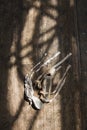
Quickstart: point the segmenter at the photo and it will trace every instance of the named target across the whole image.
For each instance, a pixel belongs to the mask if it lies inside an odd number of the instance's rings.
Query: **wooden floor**
[[[23,0],[5,0],[0,2],[0,49],[1,47],[0,54],[0,130],[86,130],[87,126],[86,121],[87,123],[87,82],[87,0],[80,1],[74,0]],[[57,58],[54,62],[48,65],[48,66],[41,70],[40,74],[41,73],[48,70],[51,66],[65,56],[67,53],[72,52],[72,58],[67,62],[64,65],[60,72],[58,72],[58,76],[55,82],[55,85],[63,74],[67,64],[71,64],[72,67],[67,77],[66,83],[58,96],[52,103],[44,104],[41,110],[36,110],[29,105],[29,103],[24,100],[24,77],[37,62],[40,61],[44,54],[47,53],[47,56],[45,60],[52,56],[52,55],[58,51],[61,51],[61,56]]]

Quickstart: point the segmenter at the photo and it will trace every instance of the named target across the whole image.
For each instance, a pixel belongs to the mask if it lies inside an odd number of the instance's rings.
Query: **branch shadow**
[[[23,4],[23,1],[17,0],[10,0],[3,1],[1,0],[0,3],[0,49],[1,47],[0,56],[0,89],[0,93],[1,91],[0,98],[0,129],[7,130],[7,129],[10,130],[12,129],[12,126],[14,122],[18,117],[20,114],[22,108],[24,104],[24,99],[20,104],[19,109],[14,117],[10,113],[8,105],[8,99],[7,99],[9,87],[8,84],[8,80],[9,72],[12,67],[16,65],[16,66],[20,66],[20,69],[22,69],[22,64],[21,66],[20,60],[21,60],[18,53],[20,53],[20,48],[21,50],[19,43],[15,42],[15,43],[17,46],[17,51],[15,53],[11,52],[11,48],[13,44],[13,41],[14,35],[17,35],[19,40],[21,36],[21,32],[23,28],[25,21],[27,13],[27,11]],[[11,63],[10,61],[12,56],[16,57],[16,61],[15,63]],[[22,73],[18,71],[18,72],[22,78],[23,81],[23,77],[24,77]]]
[[[47,44],[47,48],[46,48],[44,53],[47,52],[45,53],[49,52],[50,47],[53,39],[57,36],[57,37],[59,41],[59,47],[61,51],[62,55],[61,57],[63,57],[70,52],[75,53],[71,51],[73,46],[72,43],[72,38],[73,36],[76,40],[75,28],[74,13],[74,5],[70,6],[70,0],[65,1],[60,1],[58,0],[58,5],[55,6],[57,7],[52,6],[52,5],[50,6],[49,2],[46,1],[42,2],[42,7],[40,8],[41,14],[40,19],[45,15],[50,18],[53,19],[58,22],[57,25],[52,28],[53,29],[55,30],[55,34],[48,40],[40,45],[40,47],[38,44],[38,49],[44,45]],[[61,94],[61,122],[62,128],[60,129],[64,130],[68,129],[75,130],[77,129],[78,121],[77,113],[78,115],[80,112],[80,106],[78,111],[74,110],[77,109],[75,105],[79,103],[74,100],[81,100],[79,99],[81,98],[77,99],[78,93],[80,93],[79,86],[78,88],[78,83],[75,78],[73,72],[73,64],[74,64],[72,60],[69,60],[71,61],[65,63],[63,71],[61,72],[61,76],[63,75],[65,68],[66,65],[70,63],[71,65],[72,63],[72,69],[69,75],[68,76],[67,83],[66,81],[65,87],[60,94]],[[56,18],[52,17],[53,16],[49,14],[46,9],[49,9],[47,8],[52,8],[57,10],[59,14],[60,15]],[[33,124],[31,125],[34,125],[35,120],[33,117]],[[36,27],[40,27],[39,26],[39,24],[36,24]],[[32,127],[29,127],[29,130],[32,130]],[[81,122],[81,116],[80,118],[80,124]],[[35,30],[39,30],[36,28],[35,28]],[[39,53],[37,55],[39,58]],[[37,23],[41,22],[37,20],[38,21]],[[37,33],[38,32],[36,32],[35,37]],[[36,113],[35,118],[37,114],[38,113]],[[51,30],[50,28],[49,33]],[[35,59],[35,58],[36,57],[32,58]]]
[[[55,30],[55,34],[49,39],[51,40],[44,42],[46,43],[41,43],[40,47],[41,46],[47,44],[48,44],[47,48],[46,48],[45,52],[48,52],[50,48],[50,44],[52,43],[52,39],[51,38],[55,39],[55,36],[57,36],[59,40],[59,46],[62,53],[62,57],[66,55],[66,54],[70,52],[74,53],[73,50],[74,45],[73,45],[72,41],[72,37],[74,37],[75,41],[77,39],[76,36],[77,38],[75,31],[76,31],[75,24],[75,17],[74,15],[75,5],[70,5],[70,0],[66,0],[68,1],[58,1],[58,4],[56,8],[54,6],[53,8],[57,9],[59,14],[58,18],[55,18],[50,15],[49,14],[46,10],[48,8],[52,8],[48,2],[46,1],[42,2],[43,7],[41,7],[42,12],[43,11],[42,15],[43,13],[42,18],[45,14],[48,18],[49,17],[52,19],[56,19],[54,20],[59,22],[58,23],[53,29]],[[64,69],[61,73],[61,75],[62,75],[65,69],[65,66],[70,63],[72,64],[72,69],[68,77],[66,84],[61,93],[61,120],[62,130],[67,129],[76,130],[78,125],[80,130],[82,127],[82,118],[80,115],[80,120],[78,115],[83,114],[81,113],[80,102],[80,90],[78,81],[75,79],[74,75],[73,70],[75,66],[74,64],[73,57],[72,59],[69,63],[65,63]],[[29,130],[33,129],[30,126]],[[34,126],[34,121],[36,120],[33,120],[33,124]],[[39,53],[38,56],[39,58]],[[38,47],[39,49],[39,46]],[[78,121],[79,120],[81,121]]]
[[[75,37],[75,26],[73,25],[74,17],[74,6],[70,7],[70,0],[58,0],[58,5],[53,6],[47,1],[46,0],[42,1],[40,0],[41,4],[39,8],[33,4],[35,0],[31,1],[17,0],[13,1],[15,0],[8,1],[10,0],[6,0],[4,1],[0,1],[0,14],[1,12],[0,19],[0,26],[1,30],[0,35],[1,39],[0,40],[0,49],[1,47],[0,56],[0,79],[1,77],[0,84],[1,84],[0,89],[1,94],[0,95],[0,121],[1,119],[0,125],[0,129],[7,130],[5,129],[11,130],[14,123],[18,118],[21,112],[24,105],[24,98],[21,102],[15,116],[13,116],[10,114],[7,102],[8,83],[8,79],[9,71],[12,67],[16,65],[17,67],[17,72],[19,77],[22,82],[24,82],[23,66],[22,61],[23,58],[31,56],[32,58],[33,64],[36,64],[41,59],[44,54],[44,53],[48,53],[51,47],[52,42],[53,42],[56,36],[59,41],[59,50],[61,50],[62,57],[66,55],[68,52],[72,51],[72,39],[71,41],[72,36]],[[60,94],[61,96],[61,126],[62,126],[61,130],[76,130],[77,120],[76,114],[77,114],[75,110],[75,95],[78,90],[79,92],[79,88],[77,88],[77,83],[74,78],[73,73],[73,66],[72,69],[70,73],[69,78],[66,83],[65,87]],[[39,12],[36,18],[34,33],[31,40],[27,45],[22,48],[21,43],[22,32],[25,24],[27,15],[29,11],[32,8],[39,10]],[[45,16],[55,21],[56,21],[56,25],[55,25],[46,31],[42,33],[40,31],[41,22],[44,16]],[[40,112],[41,111],[36,111],[35,115],[32,118],[31,122],[29,122],[30,126],[29,126],[28,130],[32,130],[35,122]],[[20,56],[21,50],[29,46],[30,44],[32,48],[33,48],[31,52],[30,51],[23,57]],[[49,33],[53,30],[54,30],[54,32],[51,37],[46,40],[47,41],[39,42],[40,38],[49,32]],[[14,34],[17,36],[16,49],[15,53],[11,53],[11,48],[14,36]],[[59,15],[57,17],[53,15],[49,12],[49,9],[53,9],[57,11]],[[15,56],[16,59],[15,63],[11,63],[10,60],[11,56]],[[41,52],[41,48],[45,46],[46,44],[46,47],[43,52]],[[64,70],[61,72],[61,76],[62,75],[65,69],[65,67],[64,66]],[[68,64],[69,63],[65,63],[65,66]],[[40,73],[44,72],[43,71],[42,69]],[[70,86],[67,85],[69,84]]]
[[[62,0],[64,1],[59,1],[60,6],[62,6],[64,10],[65,8],[66,17],[64,21],[65,21],[64,30],[61,37],[62,37],[62,45],[60,47],[63,52],[62,51],[63,56],[67,54],[68,52],[72,52],[72,58],[69,62],[68,64],[72,64],[72,68],[67,77],[67,81],[64,88],[62,89],[61,96],[61,120],[62,130],[76,130],[77,128],[82,129],[82,121],[81,104],[81,98],[79,83],[81,82],[76,78],[75,73],[77,76],[79,72],[76,71],[78,71],[78,67],[77,67],[79,63],[79,55],[77,51],[76,53],[76,48],[78,48],[77,41],[78,43],[77,38],[76,29],[77,29],[75,24],[77,24],[75,18],[76,20],[75,9],[76,11],[75,1],[66,0],[68,1],[66,1]],[[67,63],[66,62],[62,73],[64,72],[65,68],[65,67]],[[73,43],[72,38],[76,39],[75,40]],[[73,49],[75,45],[75,49],[73,51]],[[77,59],[74,58],[77,57]],[[76,55],[74,54],[77,53]],[[77,77],[79,77],[80,75]],[[80,118],[79,116],[80,114]],[[73,2],[75,3],[72,3]],[[76,62],[78,63],[75,63]]]

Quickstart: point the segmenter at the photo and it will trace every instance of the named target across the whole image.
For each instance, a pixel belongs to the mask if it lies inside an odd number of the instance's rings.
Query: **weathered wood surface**
[[[6,0],[1,2],[0,3],[0,14],[1,12],[0,19],[1,17],[0,24],[1,29],[0,34],[0,49],[1,47],[0,54],[0,130],[81,130],[81,122],[80,99],[80,95],[79,88],[77,83],[78,75],[77,46],[76,41],[74,19],[74,0],[48,0],[50,1],[42,0]],[[47,58],[54,54],[54,53],[60,50],[62,54],[62,57],[66,55],[71,50],[73,54],[72,61],[72,68],[71,72],[68,76],[66,85],[65,85],[60,94],[53,103],[44,105],[42,109],[38,111],[33,109],[24,99],[24,78],[25,74],[29,72],[31,67],[40,60],[44,53],[48,54]],[[48,68],[52,65],[49,65]],[[61,76],[61,74],[58,75]]]
[[[81,114],[82,120],[81,118],[82,125],[82,129],[85,130],[87,129],[87,1],[85,0],[82,1],[80,0],[77,5],[78,15],[78,22],[79,36],[79,40],[80,56],[80,64],[81,62],[80,66],[81,70],[80,79],[81,83],[80,88],[81,97],[80,95],[81,99],[80,104],[82,105],[80,105],[81,107]]]

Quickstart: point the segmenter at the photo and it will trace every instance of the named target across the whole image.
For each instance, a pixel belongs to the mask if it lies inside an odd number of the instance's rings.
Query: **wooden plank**
[[[15,2],[11,1],[3,1],[3,3],[0,3],[1,7],[1,17],[0,15],[1,21],[0,20],[1,31],[0,35],[1,37],[0,46],[2,49],[0,52],[0,79],[1,77],[0,85],[1,83],[0,92],[1,92],[0,97],[0,130],[69,130],[80,130],[80,119],[78,120],[79,117],[77,116],[80,112],[76,109],[79,109],[79,92],[76,85],[74,75],[72,70],[75,70],[75,74],[78,73],[78,66],[77,57],[76,38],[74,32],[75,27],[73,24],[74,20],[74,1],[62,0],[55,0],[43,1],[39,0],[33,1],[27,1],[15,0]],[[62,90],[60,94],[52,103],[48,104],[44,104],[42,110],[34,110],[29,104],[29,103],[24,100],[24,77],[37,62],[40,61],[44,53],[48,54],[45,60],[52,56],[52,55],[58,51],[61,51],[61,57],[59,57],[52,63],[47,66],[43,69],[42,69],[40,73],[47,70],[55,63],[72,50],[73,56],[72,61],[73,63],[71,72],[68,76],[66,84]],[[62,71],[58,75],[58,76],[55,82],[56,83],[62,75],[65,69],[65,66],[69,63],[66,63],[63,67]],[[75,55],[73,54],[75,50]],[[75,65],[74,63],[75,60]]]
[[[77,5],[78,21],[79,35],[80,51],[80,60],[81,66],[80,64],[81,68],[81,73],[80,82],[81,86],[80,84],[80,90],[81,96],[80,94],[81,99],[80,97],[81,101],[80,104],[81,110],[81,114],[82,120],[81,118],[82,129],[87,129],[87,123],[86,125],[87,119],[86,121],[87,117],[87,86],[86,88],[87,84],[87,60],[86,56],[87,58],[87,52],[86,54],[87,50],[87,29],[86,31],[87,25],[87,18],[86,14],[87,10],[86,5],[87,5],[87,1],[85,0],[81,1],[81,0],[78,2],[77,1]]]

